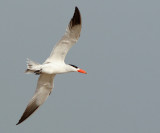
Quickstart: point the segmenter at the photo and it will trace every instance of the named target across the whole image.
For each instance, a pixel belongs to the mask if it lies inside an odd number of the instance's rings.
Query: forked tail
[[[35,62],[29,59],[27,59],[27,68],[25,72],[26,73],[31,73],[40,74],[41,72],[41,64]]]

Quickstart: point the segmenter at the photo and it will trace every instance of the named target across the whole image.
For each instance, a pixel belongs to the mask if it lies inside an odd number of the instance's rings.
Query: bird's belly
[[[46,64],[42,66],[42,73],[51,74],[56,74],[65,73],[66,71],[63,66],[64,65],[50,64]]]

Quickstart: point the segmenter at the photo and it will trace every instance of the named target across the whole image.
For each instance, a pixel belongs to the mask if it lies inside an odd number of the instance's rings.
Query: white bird
[[[40,64],[32,61],[28,59],[27,64],[27,68],[26,73],[34,73],[38,75],[40,75],[38,80],[37,87],[35,93],[33,97],[27,106],[22,116],[19,121],[16,125],[17,125],[24,121],[42,105],[50,94],[52,90],[53,86],[53,81],[56,74],[64,73],[69,72],[78,72],[82,73],[87,74],[86,71],[85,71],[74,65],[70,64],[65,64],[64,60],[66,55],[71,47],[75,44],[80,36],[81,28],[81,17],[79,9],[76,7],[75,6],[75,11],[73,16],[68,26],[64,35],[61,39],[55,46],[52,51],[49,57],[43,64]]]

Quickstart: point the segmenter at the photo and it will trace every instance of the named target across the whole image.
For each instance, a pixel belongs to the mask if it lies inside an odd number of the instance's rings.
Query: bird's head
[[[74,65],[70,64],[69,65],[73,68],[73,71],[77,72],[76,71],[84,74],[88,74],[87,73],[85,70],[81,69],[78,67]]]

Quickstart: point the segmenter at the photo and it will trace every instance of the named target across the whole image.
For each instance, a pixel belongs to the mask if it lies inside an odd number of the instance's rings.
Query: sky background
[[[1,86],[0,93],[0,132],[5,133],[84,133],[160,133],[160,37],[160,1],[156,0],[94,0],[90,1],[82,0],[26,0],[0,0],[0,62],[1,60],[0,79]],[[23,74],[26,67],[26,58],[29,58],[42,64],[50,54],[54,45],[63,35],[70,20],[73,15],[75,6],[78,6],[82,16],[82,26],[81,37],[77,43],[69,52],[66,58],[66,63],[74,64],[87,71],[88,75],[76,73],[72,73],[57,75],[55,79],[55,86],[51,94],[45,103],[28,119],[18,126],[16,124],[20,118],[33,95],[36,87],[38,76]]]

